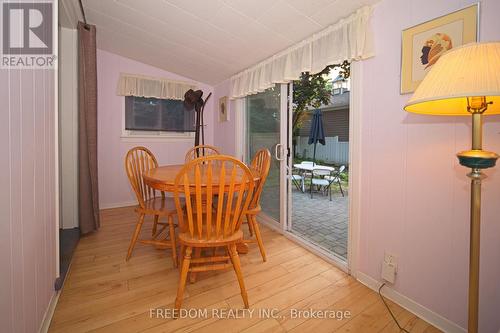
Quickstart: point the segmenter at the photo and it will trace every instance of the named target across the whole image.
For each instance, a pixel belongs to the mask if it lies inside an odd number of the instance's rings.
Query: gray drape
[[[96,56],[96,31],[95,26],[78,22],[79,58],[79,88],[79,118],[78,116],[79,128],[78,132],[79,140],[78,146],[79,170],[79,224],[82,235],[97,230],[100,225],[98,190],[97,145],[97,79]]]

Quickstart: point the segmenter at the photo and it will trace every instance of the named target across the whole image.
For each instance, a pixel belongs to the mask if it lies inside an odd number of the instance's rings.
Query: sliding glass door
[[[300,242],[344,265],[347,261],[349,209],[348,187],[349,103],[349,85],[337,89],[334,82],[332,90],[332,101],[327,105],[322,106],[317,113],[322,115],[325,137],[325,145],[317,144],[315,156],[314,145],[309,144],[310,124],[314,113],[313,109],[307,110],[300,127],[293,128],[294,111],[292,107],[293,84],[278,84],[263,92],[248,96],[244,100],[245,119],[243,128],[245,132],[245,157],[248,164],[259,149],[266,148],[271,152],[272,158],[271,168],[260,200],[262,211],[258,221],[269,222]]]
[[[343,264],[347,264],[349,217],[349,181],[348,177],[349,161],[349,133],[350,83],[349,78],[342,78],[335,69],[331,72],[331,92],[330,101],[317,108],[310,108],[303,113],[299,126],[289,121],[289,140],[291,151],[289,162],[289,180],[288,221],[286,230],[305,243]],[[323,133],[323,140],[315,144],[311,142],[311,133],[314,138],[315,128],[323,128],[319,132]],[[291,109],[288,115],[297,116]]]
[[[271,152],[272,159],[270,171],[262,194],[261,201],[262,210],[264,217],[278,223],[286,221],[286,205],[285,207],[286,179],[286,153],[285,146],[287,131],[286,125],[287,91],[286,85],[277,85],[261,93],[248,96],[245,101],[246,117],[246,159],[248,164],[259,149],[266,148]]]

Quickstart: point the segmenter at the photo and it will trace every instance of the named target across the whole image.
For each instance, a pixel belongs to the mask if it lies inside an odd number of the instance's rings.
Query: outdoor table
[[[297,169],[305,171],[309,171],[311,172],[316,169],[328,170],[329,171],[333,171],[336,169],[333,167],[328,166],[324,165],[312,164],[307,163],[305,164],[300,163],[298,164],[294,164],[293,167]]]
[[[311,180],[312,178],[312,171],[315,170],[321,169],[322,170],[327,170],[331,172],[335,170],[335,168],[330,166],[314,164],[310,163],[298,163],[293,165],[293,167],[302,171],[302,172],[306,171],[311,172]],[[302,184],[302,192],[305,192],[305,185],[303,181]]]

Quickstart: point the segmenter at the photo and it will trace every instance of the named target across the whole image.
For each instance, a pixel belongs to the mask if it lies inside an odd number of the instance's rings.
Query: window
[[[177,100],[137,97],[133,96],[125,96],[125,130],[129,131],[182,132],[195,132],[195,111],[188,111],[184,109],[183,101]]]

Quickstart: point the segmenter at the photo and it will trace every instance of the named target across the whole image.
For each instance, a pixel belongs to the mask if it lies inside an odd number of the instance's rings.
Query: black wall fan
[[[203,114],[206,103],[212,94],[211,92],[204,101],[203,98],[203,91],[199,90],[193,91],[195,90],[190,89],[185,93],[183,102],[186,111],[191,111],[194,109],[196,113],[195,136],[195,146],[200,145],[200,133],[201,135],[201,144],[204,144],[204,118]]]

